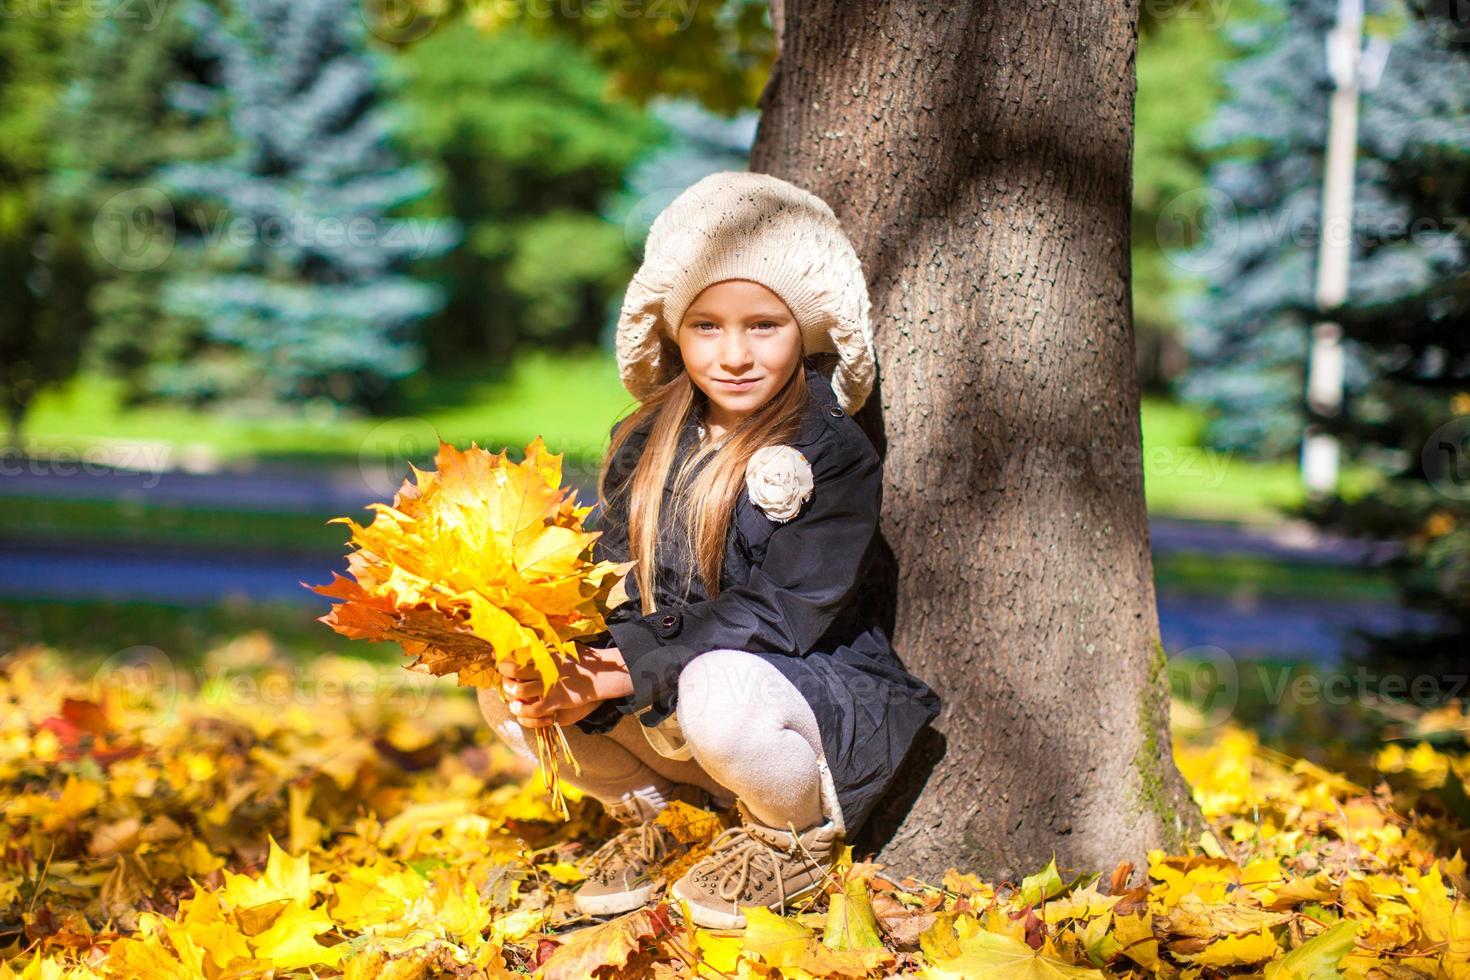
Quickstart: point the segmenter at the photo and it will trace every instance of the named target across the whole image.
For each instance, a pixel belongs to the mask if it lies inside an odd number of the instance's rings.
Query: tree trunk
[[[871,294],[880,382],[859,418],[887,459],[882,535],[893,557],[875,600],[907,668],[932,684],[946,701],[933,738],[917,744],[898,787],[856,841],[897,870],[937,877],[951,865],[998,881],[1035,872],[1055,854],[1062,871],[1110,871],[1123,859],[1145,868],[1148,848],[1182,851],[1202,823],[1170,752],[1165,659],[1159,636],[1142,480],[1139,404],[1131,313],[1129,235],[1137,6],[1115,0],[1062,3],[884,3],[873,0],[787,0],[781,30],[781,57],[764,93],[750,169],[786,178],[831,202],[862,258]]]

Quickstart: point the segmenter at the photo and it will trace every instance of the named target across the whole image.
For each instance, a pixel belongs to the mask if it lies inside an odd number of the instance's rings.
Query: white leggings
[[[667,758],[656,752],[642,732],[642,722],[632,715],[623,715],[614,728],[594,736],[571,724],[562,729],[582,772],[564,763],[560,770],[562,780],[604,803],[620,802],[635,793],[662,805],[675,783],[693,784],[709,792],[721,806],[730,806],[738,796],[756,818],[770,826],[806,829],[831,817],[838,808],[826,768],[816,718],[801,692],[774,666],[747,652],[729,649],[708,651],[694,658],[681,671],[678,681],[677,722],[694,757],[683,761]],[[515,752],[533,763],[538,761],[532,736],[509,712],[499,690],[483,688],[478,691],[480,707],[488,723]]]

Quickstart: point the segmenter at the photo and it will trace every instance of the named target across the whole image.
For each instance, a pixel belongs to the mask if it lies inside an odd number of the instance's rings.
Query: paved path
[[[389,499],[402,480],[397,471],[369,460],[360,466],[344,465],[306,469],[283,464],[203,474],[173,471],[155,473],[75,467],[76,472],[49,474],[39,463],[19,464],[8,460],[0,474],[0,497],[21,496],[79,500],[131,500],[162,506],[234,509],[332,515],[360,515],[366,503]],[[1155,553],[1192,552],[1243,554],[1272,559],[1348,563],[1381,559],[1392,553],[1394,546],[1333,537],[1302,523],[1256,526],[1155,517],[1150,522],[1151,546]],[[595,491],[596,471],[567,465],[565,482],[579,487],[579,502],[590,503]]]
[[[230,554],[208,551],[57,546],[44,548],[0,546],[0,597],[20,599],[141,600],[187,605],[210,605],[231,597],[254,600],[292,601],[318,605],[324,614],[331,600],[309,591],[302,583],[317,585],[330,582],[334,571],[346,572],[341,560],[264,553]],[[1158,597],[1162,637],[1171,655],[1189,648],[1218,647],[1237,657],[1279,656],[1323,662],[1335,661],[1354,647],[1352,629],[1428,629],[1432,618],[1387,604],[1264,597],[1246,602],[1226,596],[1178,595],[1164,591]]]
[[[207,605],[231,596],[260,600],[296,600],[325,606],[328,602],[299,583],[322,584],[346,567],[340,559],[259,552],[226,554],[205,550],[0,543],[0,597],[22,598],[146,600]],[[397,483],[388,472],[350,466],[307,472],[283,467],[205,474],[102,471],[62,475],[16,472],[13,465],[0,476],[0,496],[38,496],[56,499],[146,500],[150,504],[324,514],[353,514],[373,500],[389,499]],[[1351,647],[1353,629],[1427,628],[1432,619],[1391,605],[1265,597],[1247,604],[1227,596],[1174,595],[1166,592],[1158,597],[1163,637],[1169,652],[1214,645],[1242,657],[1275,654],[1329,662]],[[1186,552],[1245,554],[1275,560],[1352,564],[1385,556],[1387,549],[1321,534],[1309,527],[1289,524],[1261,527],[1157,518],[1149,524],[1154,554]],[[568,468],[566,481],[583,488],[595,487],[595,473]],[[590,490],[582,489],[582,502],[590,502]]]

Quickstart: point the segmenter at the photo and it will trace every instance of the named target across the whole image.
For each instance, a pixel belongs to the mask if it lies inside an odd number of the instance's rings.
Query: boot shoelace
[[[611,838],[585,860],[586,877],[593,878],[605,871],[610,871],[610,865],[619,856],[644,865],[650,864],[657,860],[662,850],[662,838],[656,825],[651,821],[645,821],[637,826],[626,828]]]
[[[784,877],[781,872],[782,858],[789,857],[791,852],[777,847],[753,835],[744,825],[727,828],[712,843],[712,856],[717,855],[726,862],[734,861],[734,868],[726,867],[718,882],[717,893],[722,900],[734,903],[745,894],[745,889],[751,881],[752,871],[765,870],[754,867],[758,858],[770,865],[765,877],[776,884],[781,903],[785,905]]]

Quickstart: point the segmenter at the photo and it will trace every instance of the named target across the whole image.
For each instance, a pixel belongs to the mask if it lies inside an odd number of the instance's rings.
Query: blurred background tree
[[[1304,395],[1308,331],[1319,318],[1336,321],[1345,329],[1345,401],[1340,415],[1311,418],[1339,436],[1348,459],[1380,477],[1372,491],[1304,502],[1292,510],[1325,528],[1399,542],[1404,547],[1389,565],[1406,605],[1442,616],[1440,629],[1365,631],[1368,658],[1380,667],[1459,670],[1470,611],[1470,538],[1463,467],[1470,408],[1467,321],[1466,165],[1470,162],[1470,34],[1445,10],[1384,0],[1366,6],[1365,32],[1389,42],[1382,76],[1361,95],[1348,299],[1339,309],[1319,311],[1315,304],[1316,249],[1321,233],[1321,181],[1331,85],[1322,44],[1336,17],[1336,0],[1263,0],[1260,18],[1241,25],[1230,34],[1243,53],[1226,78],[1230,94],[1200,139],[1212,159],[1202,193],[1179,201],[1183,223],[1206,231],[1194,252],[1171,252],[1170,261],[1199,274],[1205,288],[1181,301],[1192,361],[1179,390],[1206,412],[1205,438],[1211,446],[1260,458],[1294,458],[1309,414]]]
[[[663,8],[632,18],[560,7],[554,15],[487,19],[488,9],[440,7],[397,27],[341,2],[223,4],[200,0],[145,9],[116,0],[67,18],[43,5],[7,21],[2,42],[11,65],[6,145],[16,188],[27,173],[35,185],[23,221],[13,197],[7,210],[6,288],[15,291],[0,370],[17,433],[24,405],[48,384],[108,377],[119,408],[169,402],[246,418],[305,401],[329,413],[348,405],[380,413],[404,409],[402,380],[411,377],[421,398],[427,377],[503,379],[518,352],[609,351],[618,304],[654,208],[709,171],[742,167],[754,130],[753,103],[773,55],[764,4],[739,3]],[[336,232],[364,219],[373,232],[368,243]],[[59,276],[67,286],[51,294],[36,290]],[[44,235],[35,221],[54,202]]]
[[[8,442],[18,449],[24,416],[39,391],[74,374],[80,362],[82,346],[93,325],[84,305],[91,278],[84,243],[88,223],[65,211],[47,182],[51,171],[52,116],[63,89],[70,43],[88,23],[75,8],[48,18],[0,15],[0,185],[0,400],[3,404]]]
[[[1204,182],[1207,157],[1195,143],[1196,132],[1214,114],[1222,93],[1221,71],[1234,51],[1208,7],[1198,5],[1157,6],[1145,3],[1140,19],[1133,182],[1132,245],[1133,267],[1133,306],[1138,372],[1145,393],[1167,396],[1188,365],[1188,355],[1174,298],[1179,292],[1196,288],[1193,279],[1168,261],[1167,248],[1194,244],[1188,237],[1193,227],[1177,224],[1179,204],[1189,202]]]
[[[232,138],[227,119],[197,119],[179,99],[181,82],[199,79],[206,66],[192,50],[192,32],[181,16],[184,4],[167,4],[156,7],[156,20],[143,16],[140,7],[118,2],[93,19],[68,52],[65,93],[54,108],[54,147],[50,188],[72,221],[87,230],[91,281],[80,285],[93,325],[81,354],[80,369],[117,378],[122,405],[137,405],[167,392],[158,376],[186,359],[195,345],[199,325],[166,309],[161,296],[164,285],[187,264],[172,248],[188,215],[177,212],[157,180],[160,169],[171,162],[219,156],[230,151]]]
[[[726,117],[755,106],[776,58],[767,0],[722,0],[716,3],[657,3],[625,5],[567,0],[553,4],[490,4],[464,0],[370,0],[362,7],[371,32],[386,43],[407,50],[447,25],[463,19],[487,37],[515,29],[540,37],[565,39],[608,72],[603,98],[642,106],[658,95],[676,95]]]
[[[459,20],[401,51],[395,64],[405,102],[402,142],[413,158],[429,162],[439,172],[438,188],[426,205],[432,212],[453,214],[464,226],[464,243],[426,267],[449,291],[445,307],[424,326],[432,362],[439,370],[465,364],[504,366],[522,344],[562,347],[595,344],[612,300],[619,299],[633,268],[621,228],[600,214],[607,196],[621,188],[626,170],[668,135],[645,111],[604,97],[609,75],[568,38],[534,34],[514,23],[488,36]]]
[[[1360,144],[1372,192],[1355,214],[1355,251],[1350,302],[1327,315],[1341,325],[1369,375],[1340,415],[1320,421],[1343,440],[1345,449],[1387,477],[1374,494],[1349,501],[1338,497],[1308,506],[1307,513],[1323,525],[1341,531],[1404,542],[1404,552],[1390,565],[1408,605],[1443,615],[1441,630],[1374,635],[1370,654],[1382,668],[1461,674],[1464,668],[1464,638],[1470,631],[1470,418],[1470,140],[1470,28],[1441,8],[1398,24],[1380,87],[1364,102]]]
[[[347,0],[245,0],[225,16],[199,1],[187,8],[199,56],[213,68],[205,82],[181,82],[178,100],[200,119],[228,117],[234,142],[230,155],[214,160],[171,162],[157,173],[179,209],[199,215],[178,247],[197,250],[198,273],[174,278],[163,292],[166,311],[200,321],[200,342],[188,357],[160,367],[158,388],[186,401],[221,401],[235,410],[266,411],[290,403],[383,408],[393,383],[421,368],[424,358],[416,324],[442,305],[442,291],[403,272],[410,261],[448,249],[458,235],[451,219],[394,218],[395,209],[433,190],[427,168],[402,162],[389,143],[395,120],[380,55],[369,50],[357,7]]]
[[[1315,315],[1313,295],[1321,177],[1330,89],[1322,39],[1335,21],[1336,0],[1260,0],[1258,16],[1231,29],[1229,39],[1242,53],[1226,74],[1227,98],[1197,139],[1210,160],[1204,185],[1174,202],[1171,218],[1181,228],[1205,231],[1192,250],[1170,252],[1170,259],[1181,271],[1197,274],[1204,288],[1179,297],[1180,319],[1186,323],[1190,369],[1179,385],[1182,396],[1207,411],[1205,438],[1211,446],[1262,458],[1280,458],[1296,453],[1301,437],[1307,330]],[[1357,390],[1367,381],[1363,366],[1349,353],[1348,385]],[[1360,206],[1367,206],[1374,192],[1360,167],[1355,193]]]

